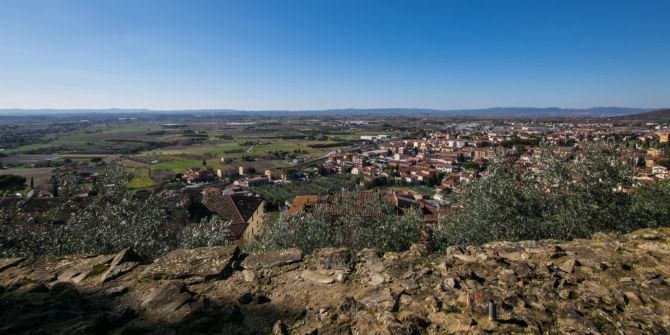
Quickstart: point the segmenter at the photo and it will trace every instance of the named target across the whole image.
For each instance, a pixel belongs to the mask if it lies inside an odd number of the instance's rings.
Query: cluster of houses
[[[419,139],[390,140],[379,143],[376,150],[353,152],[349,151],[332,154],[322,167],[334,173],[349,173],[362,176],[367,179],[382,177],[409,184],[426,184],[431,175],[439,174],[441,178],[437,183],[433,180],[429,186],[435,188],[437,200],[441,198],[441,192],[452,189],[477,177],[486,175],[485,164],[499,152],[506,157],[513,158],[517,167],[538,170],[539,166],[533,164],[533,157],[540,155],[540,140],[554,145],[559,154],[570,155],[574,153],[579,145],[586,142],[614,141],[623,147],[622,158],[634,159],[638,163],[639,181],[644,182],[651,182],[668,177],[668,160],[664,149],[668,144],[668,133],[667,126],[656,129],[625,127],[618,127],[605,123],[591,123],[575,124],[567,123],[549,124],[517,123],[511,122],[504,125],[483,127],[476,124],[471,124],[455,129],[432,132]]]
[[[386,190],[376,193],[369,191],[358,191],[359,202],[373,201],[377,202],[386,201],[396,209],[397,213],[401,215],[410,209],[417,209],[421,212],[424,222],[428,224],[432,224],[437,223],[440,218],[447,214],[447,209],[441,206],[439,202],[433,199],[426,199],[421,195],[402,191],[390,190]],[[304,211],[308,211],[318,207],[324,207],[328,208],[333,207],[339,195],[331,193],[323,196],[315,195],[301,195],[294,198],[287,210],[287,215],[291,216],[296,215]],[[340,214],[347,209],[333,208],[334,215]],[[372,198],[373,193],[382,198],[376,199]]]

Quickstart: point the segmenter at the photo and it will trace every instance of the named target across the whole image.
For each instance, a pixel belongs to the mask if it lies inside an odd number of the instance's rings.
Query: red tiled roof
[[[300,196],[296,196],[287,212],[288,215],[291,216],[301,211],[306,207],[318,202],[319,198],[317,195],[302,195]]]
[[[215,189],[213,190],[207,190],[203,196],[202,203],[208,210],[218,215],[224,219],[229,220],[234,224],[245,224],[248,220],[262,203],[262,199],[255,197],[236,195],[222,195],[220,191]]]

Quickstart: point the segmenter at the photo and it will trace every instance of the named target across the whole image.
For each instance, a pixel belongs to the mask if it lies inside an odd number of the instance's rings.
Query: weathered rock
[[[385,267],[382,260],[379,256],[376,250],[370,249],[366,249],[361,252],[362,258],[369,272],[375,274],[383,272],[385,269]]]
[[[315,256],[317,262],[317,266],[322,269],[335,269],[348,270],[351,268],[353,260],[353,256],[350,250],[346,248],[324,248],[316,251]]]
[[[440,332],[451,334],[461,334],[468,333],[471,329],[473,322],[472,318],[466,315],[458,313],[451,313],[438,312],[427,315],[430,322],[436,325],[440,328]]]
[[[383,275],[377,274],[372,274],[369,279],[368,284],[372,286],[376,286],[380,285],[385,282],[385,278]]]
[[[278,320],[273,326],[272,331],[272,335],[289,335],[288,330],[285,324],[280,320]]]
[[[250,270],[243,270],[242,273],[243,276],[245,281],[247,282],[251,282],[255,281],[257,277],[254,271]]]
[[[156,279],[176,279],[194,277],[207,279],[225,276],[228,272],[232,271],[231,264],[237,258],[239,251],[238,246],[225,246],[223,247],[210,247],[191,249],[179,249],[171,252],[161,257],[145,269],[141,276]]]
[[[609,298],[611,295],[611,291],[606,287],[601,284],[597,283],[593,281],[584,281],[580,286],[582,290],[596,294],[598,297],[605,298]]]
[[[303,256],[302,252],[298,249],[288,249],[282,250],[261,253],[253,253],[247,256],[241,263],[241,267],[244,269],[265,269],[289,264],[301,261]]]
[[[114,256],[112,255],[103,255],[101,256],[97,256],[76,260],[72,259],[57,263],[54,271],[57,275],[57,280],[60,282],[65,282],[80,283],[86,279],[99,276],[109,268],[109,264]]]
[[[0,272],[1,272],[11,267],[14,267],[26,259],[24,258],[0,258]]]
[[[409,324],[414,325],[420,328],[426,328],[430,322],[424,317],[412,311],[402,310],[398,312],[397,319],[402,322]]]
[[[159,320],[170,322],[178,322],[182,320],[192,313],[194,308],[188,303],[194,301],[194,294],[186,289],[185,284],[171,283],[169,282],[156,287],[144,296],[141,301],[140,306],[148,311],[154,317]]]
[[[142,259],[131,248],[127,248],[116,254],[110,265],[109,269],[103,273],[100,279],[103,283],[122,275],[130,271],[136,267]]]
[[[579,261],[574,258],[571,258],[562,263],[559,267],[562,271],[569,273],[573,273],[575,269],[575,267],[580,265]]]
[[[314,282],[324,284],[330,284],[336,282],[336,277],[328,274],[329,272],[320,271],[310,270],[304,270],[301,274],[301,278]]]
[[[446,289],[456,289],[460,288],[460,286],[457,279],[452,277],[448,277],[444,279],[443,283],[443,287]]]
[[[71,269],[67,269],[60,273],[56,279],[60,282],[67,282],[80,283],[86,278],[88,273],[87,269],[81,268],[73,268]]]
[[[499,283],[503,284],[503,285],[508,287],[515,286],[517,282],[517,278],[513,270],[507,269],[503,269],[499,272],[498,277],[498,279]]]
[[[104,293],[108,296],[113,297],[117,296],[122,295],[128,292],[128,287],[126,286],[115,286],[117,287],[112,287],[104,291]]]
[[[380,289],[376,289],[370,290],[365,293],[361,299],[357,299],[360,303],[371,309],[375,310],[386,311],[391,311],[395,308],[396,304],[396,300],[391,293],[390,289],[386,288],[382,288]]]

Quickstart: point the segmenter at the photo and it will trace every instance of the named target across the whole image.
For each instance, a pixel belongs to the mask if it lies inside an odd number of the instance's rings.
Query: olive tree
[[[633,194],[633,204],[631,214],[635,223],[640,227],[649,227],[670,226],[670,179],[666,179],[656,183],[639,187]]]
[[[183,227],[172,222],[168,214],[166,192],[160,191],[137,195],[128,191],[126,185],[131,176],[127,170],[121,167],[110,167],[106,172],[104,182],[96,185],[95,195],[88,198],[83,209],[74,212],[64,225],[56,225],[47,223],[37,224],[26,222],[15,222],[1,226],[0,251],[6,255],[24,255],[31,256],[73,254],[108,254],[129,247],[145,257],[154,258],[171,250],[182,247],[188,248],[227,244],[231,242],[230,224],[217,217],[204,220],[200,223]],[[73,197],[63,204],[61,208],[52,209],[53,215],[75,205],[80,199]]]
[[[529,161],[533,169],[516,167],[511,160],[498,153],[490,164],[488,176],[466,184],[460,191],[450,195],[446,201],[452,212],[435,228],[435,235],[440,245],[459,245],[478,244],[499,240],[512,241],[549,238],[566,240],[588,236],[597,231],[625,232],[638,227],[630,217],[631,202],[630,190],[634,187],[632,163],[618,158],[617,149],[606,144],[590,145],[573,152],[561,152],[543,142],[540,154]]]
[[[410,244],[418,240],[422,222],[421,214],[415,209],[402,213],[378,191],[369,192],[341,191],[330,196],[327,202],[302,211],[293,215],[289,215],[285,211],[275,218],[266,221],[263,233],[258,241],[249,245],[249,249],[266,250],[296,247],[306,252],[310,252],[317,248],[332,247],[346,247],[356,250],[367,248],[375,248],[382,251],[400,251],[408,248]]]

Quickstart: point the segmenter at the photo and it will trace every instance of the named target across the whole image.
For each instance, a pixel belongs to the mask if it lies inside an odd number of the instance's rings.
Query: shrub
[[[403,214],[398,213],[396,207],[389,203],[382,193],[376,191],[365,193],[343,191],[331,196],[328,205],[318,205],[291,216],[284,211],[274,219],[266,220],[263,233],[259,240],[248,247],[253,250],[267,250],[289,248],[296,247],[307,253],[319,248],[330,247],[346,247],[356,250],[367,248],[373,248],[383,251],[398,251],[407,249],[410,244],[418,240],[420,228],[423,222],[421,215],[417,210],[411,210]]]

